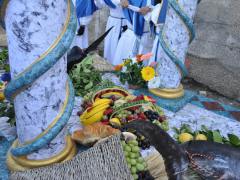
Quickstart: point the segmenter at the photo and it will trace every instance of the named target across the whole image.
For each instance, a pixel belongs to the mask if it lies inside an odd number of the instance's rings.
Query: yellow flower
[[[141,70],[142,77],[145,81],[149,81],[154,78],[155,74],[155,72],[154,68],[153,68],[149,66],[145,67]]]

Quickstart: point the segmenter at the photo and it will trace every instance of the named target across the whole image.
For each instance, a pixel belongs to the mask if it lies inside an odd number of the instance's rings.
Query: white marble
[[[170,7],[167,13],[166,20],[165,24],[163,28],[163,36],[165,41],[174,54],[181,60],[184,65],[185,62],[186,54],[188,49],[189,41],[190,38],[189,33],[185,25],[181,19],[174,10]],[[172,61],[164,51],[160,44],[157,58],[158,62],[158,66],[157,71],[159,76],[161,80],[160,88],[177,88],[180,84],[181,79],[182,77],[180,72],[177,66]],[[182,9],[189,17],[193,18],[195,14],[197,5],[197,0],[179,0],[178,2]]]
[[[67,125],[68,131],[71,135],[74,131],[79,130],[81,130],[83,126],[82,125],[80,121],[80,119],[78,115],[78,112],[82,110],[81,104],[83,103],[83,98],[81,97],[75,97],[75,102],[72,114],[69,120]]]
[[[16,128],[15,126],[11,126],[7,121],[10,119],[7,117],[0,117],[0,136],[2,136],[9,140],[14,140],[16,137]]]
[[[168,118],[166,119],[170,119],[174,117],[175,113],[166,109],[162,108],[163,111],[165,116]]]
[[[25,69],[50,47],[62,31],[67,14],[67,0],[36,0],[32,1],[28,0],[13,0],[9,2],[6,15],[6,27],[8,42],[10,64],[12,77],[15,77]],[[25,142],[31,140],[45,130],[54,119],[61,111],[66,94],[66,81],[67,77],[66,68],[66,56],[64,55],[54,67],[45,73],[28,88],[24,91],[17,95],[14,101],[17,127],[17,132],[20,144]],[[66,129],[63,129],[61,133],[50,143],[44,148],[33,154],[28,156],[29,159],[44,159],[55,155],[63,149],[65,145],[65,139]]]
[[[196,106],[191,104],[187,104],[186,106],[169,119],[169,124],[170,128],[169,132],[173,137],[174,133],[175,132],[171,129],[174,127],[180,128],[183,124],[187,124],[191,126],[192,130],[200,130],[202,125],[204,125],[208,128],[212,130],[220,130],[221,134],[226,137],[228,133],[232,133],[235,134],[240,137],[240,122],[217,114],[213,112],[207,110]]]
[[[127,84],[122,84],[118,77],[114,74],[112,73],[105,73],[102,77],[102,79],[106,81],[107,80],[112,82],[117,86],[124,87],[122,88],[128,89],[128,84],[126,83]]]

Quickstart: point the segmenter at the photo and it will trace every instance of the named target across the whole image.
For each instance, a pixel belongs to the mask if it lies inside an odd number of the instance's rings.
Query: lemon
[[[121,123],[119,119],[117,118],[112,118],[112,120],[111,118],[109,122],[113,125],[121,126]]]
[[[194,138],[197,140],[201,140],[206,141],[207,139],[207,137],[203,134],[199,134]]]
[[[185,143],[185,142],[193,140],[193,136],[191,134],[187,133],[183,133],[179,135],[179,140],[181,143]]]

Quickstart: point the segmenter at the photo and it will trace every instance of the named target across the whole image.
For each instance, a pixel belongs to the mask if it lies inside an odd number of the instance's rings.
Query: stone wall
[[[89,29],[89,42],[91,43],[103,34],[105,31],[107,21],[109,12],[107,8],[106,8],[99,11],[95,12],[93,19],[88,29]],[[102,43],[99,48],[101,49],[99,50],[103,50],[103,43]]]
[[[195,20],[196,28],[196,38],[190,46],[189,53],[192,64],[190,70],[190,76],[201,83],[206,85],[222,94],[232,98],[240,100],[240,30],[240,15],[239,11],[240,7],[240,0],[202,0],[199,6]]]

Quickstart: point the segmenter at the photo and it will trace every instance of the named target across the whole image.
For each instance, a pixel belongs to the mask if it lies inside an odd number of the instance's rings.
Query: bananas
[[[92,107],[86,109],[82,115],[80,117],[80,121],[81,121],[83,125],[89,125],[96,122],[101,121],[102,118],[106,109],[108,109],[108,107],[110,107],[111,100],[109,99],[96,99],[96,100],[92,106]]]

